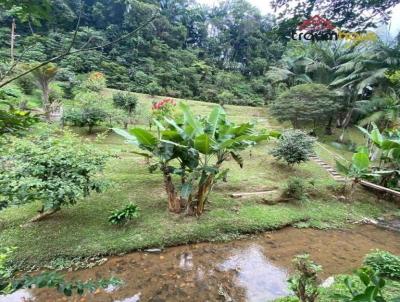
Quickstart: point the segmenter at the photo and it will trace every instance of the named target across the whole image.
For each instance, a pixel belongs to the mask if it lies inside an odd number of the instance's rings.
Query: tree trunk
[[[333,117],[330,117],[327,126],[326,124],[325,133],[327,135],[332,135],[332,127]]]
[[[164,169],[163,173],[166,192],[168,196],[168,210],[174,213],[180,213],[181,211],[181,204],[174,186],[171,175],[169,172]]]
[[[211,174],[206,179],[203,184],[200,185],[198,191],[197,196],[196,215],[199,216],[203,213],[205,204],[207,202],[209,194],[213,185],[215,175]]]
[[[42,91],[42,96],[43,108],[45,115],[46,120],[50,121],[50,113],[51,107],[49,101],[49,96],[50,92],[49,83],[47,80],[42,79],[40,82],[40,84]]]
[[[54,209],[49,211],[40,211],[40,213],[36,216],[29,220],[29,223],[32,223],[44,220],[45,219],[49,216],[55,213],[60,210],[59,207],[58,209]]]

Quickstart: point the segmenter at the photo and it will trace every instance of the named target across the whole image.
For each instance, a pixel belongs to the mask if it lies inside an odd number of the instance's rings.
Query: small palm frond
[[[266,79],[274,83],[285,81],[289,79],[289,77],[294,76],[295,74],[289,70],[287,69],[276,67],[270,67],[266,74]]]
[[[383,119],[385,115],[386,114],[382,111],[377,111],[379,112],[375,112],[359,121],[358,124],[361,126],[365,126],[371,123],[377,123]]]
[[[368,86],[376,84],[378,81],[384,78],[386,78],[386,73],[388,69],[386,68],[381,68],[377,70],[372,72],[373,73],[366,72],[359,75],[363,76],[361,77],[368,76],[365,78],[357,85],[359,93],[362,93],[364,88]]]
[[[346,73],[354,71],[354,70],[356,66],[356,62],[354,61],[351,61],[344,63],[340,65],[336,68],[335,74],[339,74]]]
[[[330,72],[332,71],[332,68],[326,64],[325,63],[316,61],[306,66],[306,72],[308,73],[317,71]]]

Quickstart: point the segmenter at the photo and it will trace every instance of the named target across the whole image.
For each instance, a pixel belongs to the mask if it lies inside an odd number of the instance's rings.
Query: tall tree
[[[355,29],[362,30],[371,27],[377,27],[380,22],[388,22],[390,19],[391,10],[396,4],[400,3],[400,0],[334,0],[336,1],[326,0],[273,0],[272,5],[275,10],[280,11],[280,20],[294,20],[298,21],[307,19],[316,14],[320,15],[330,20],[340,27],[353,30]]]

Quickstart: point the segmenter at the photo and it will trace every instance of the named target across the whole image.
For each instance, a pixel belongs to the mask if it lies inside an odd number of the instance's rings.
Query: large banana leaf
[[[232,127],[229,129],[227,133],[235,136],[236,137],[243,135],[249,135],[253,133],[254,131],[254,124],[249,122],[248,123],[244,123],[238,126]]]
[[[201,134],[194,139],[194,146],[196,150],[203,154],[210,154],[214,151],[213,147],[215,146],[215,140],[210,137],[209,135],[205,134]]]
[[[204,133],[204,129],[199,120],[199,119],[195,118],[195,117],[189,108],[189,106],[185,103],[181,102],[179,105],[184,115],[184,119],[185,129],[186,134],[190,136],[191,138],[197,135]]]
[[[352,163],[354,168],[355,168],[359,171],[363,171],[367,170],[370,164],[368,154],[364,153],[355,153],[352,158]]]
[[[221,106],[215,106],[211,112],[208,118],[208,122],[209,122],[211,129],[211,137],[214,137],[216,130],[221,119],[225,117],[225,112]]]
[[[242,156],[238,153],[231,151],[233,152],[230,152],[231,155],[234,160],[239,164],[240,168],[243,168],[243,161],[244,163]]]
[[[166,118],[164,118],[166,122],[174,128],[175,128],[175,129],[182,138],[182,139],[186,139],[187,137],[186,133],[185,133],[184,129],[183,129],[177,124],[175,120],[165,117]]]
[[[150,150],[154,149],[157,145],[157,138],[150,132],[144,129],[138,128],[134,128],[130,130],[129,129],[129,133],[136,137],[136,138],[140,145]]]
[[[136,137],[130,134],[126,131],[122,129],[116,128],[112,128],[113,131],[117,134],[121,136],[126,139],[126,142],[133,145],[138,146],[140,145],[138,139],[137,141]]]

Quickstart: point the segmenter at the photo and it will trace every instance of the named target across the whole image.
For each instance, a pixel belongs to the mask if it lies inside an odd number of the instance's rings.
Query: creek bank
[[[122,279],[125,283],[120,288],[109,288],[105,291],[97,291],[84,297],[84,301],[108,302],[149,301],[212,301],[228,299],[241,302],[266,302],[289,294],[286,281],[291,272],[291,260],[295,255],[308,252],[315,261],[323,266],[322,280],[334,275],[348,273],[361,265],[363,257],[372,250],[377,249],[387,250],[395,254],[400,254],[400,233],[387,230],[371,225],[360,225],[348,230],[334,230],[298,229],[290,227],[277,231],[255,235],[250,238],[223,243],[202,243],[168,248],[158,253],[138,252],[112,257],[105,264],[91,268],[67,273],[68,278],[85,280],[91,278],[108,278],[112,276]],[[53,290],[34,289],[30,291],[17,292],[12,296],[0,298],[0,302],[19,302],[23,296],[27,301],[44,302],[66,301],[64,297]],[[79,301],[71,297],[69,301]]]

